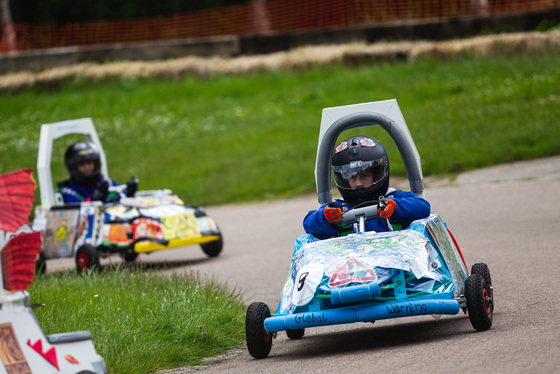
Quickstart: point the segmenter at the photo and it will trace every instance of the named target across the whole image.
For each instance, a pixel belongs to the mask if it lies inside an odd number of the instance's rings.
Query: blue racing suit
[[[408,191],[396,190],[390,187],[384,197],[393,200],[396,204],[396,209],[389,220],[379,217],[375,219],[365,220],[365,227],[366,231],[374,231],[379,232],[392,231],[391,222],[397,222],[401,224],[403,229],[407,227],[415,220],[428,217],[430,213],[430,206],[429,202],[422,198],[418,197],[415,193]],[[339,236],[340,232],[340,228],[338,224],[330,224],[324,214],[325,204],[317,210],[312,210],[308,212],[303,221],[303,225],[306,233],[310,234],[321,240]],[[334,203],[344,212],[351,208],[344,200],[336,200]],[[357,230],[355,224],[354,232]]]
[[[118,186],[117,182],[111,179],[103,178],[95,185],[82,185],[70,180],[66,180],[58,184],[59,188],[59,191],[62,195],[65,203],[75,203],[90,200],[101,182],[106,181],[109,187]],[[118,201],[120,196],[110,191],[105,197],[104,202]]]

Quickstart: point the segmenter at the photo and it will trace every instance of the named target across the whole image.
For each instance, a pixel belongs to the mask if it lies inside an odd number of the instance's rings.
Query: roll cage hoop
[[[402,157],[412,191],[420,197],[424,197],[423,177],[419,155],[396,99],[328,108],[323,109],[319,137],[315,171],[316,185],[319,204],[325,204],[332,201],[332,171],[331,164],[336,141],[343,131],[360,127],[379,125],[389,134],[395,143]]]
[[[100,153],[101,169],[104,176],[108,178],[108,171],[105,153],[98,136],[91,118],[84,118],[46,124],[41,125],[37,167],[41,200],[41,205],[46,206],[56,205],[57,201],[53,185],[51,167],[51,161],[53,145],[53,141],[61,137],[72,134],[81,134],[85,135],[87,141],[94,143],[98,148]]]

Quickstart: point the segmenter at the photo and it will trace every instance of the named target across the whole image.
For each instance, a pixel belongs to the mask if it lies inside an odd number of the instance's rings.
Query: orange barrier
[[[207,10],[164,16],[119,21],[115,20],[103,20],[78,24],[49,25],[16,23],[5,25],[0,43],[0,53],[47,48],[137,42],[230,35],[260,34],[364,25],[386,22],[450,18],[478,15],[494,15],[514,12],[560,8],[560,0],[304,0],[261,0],[243,4]]]

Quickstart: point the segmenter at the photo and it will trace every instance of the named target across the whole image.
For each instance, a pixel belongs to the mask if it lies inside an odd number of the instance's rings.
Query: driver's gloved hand
[[[108,193],[109,186],[108,181],[104,180],[99,183],[99,184],[97,188],[94,192],[91,197],[92,200],[99,200],[104,202],[106,200]]]
[[[342,210],[333,203],[329,203],[325,208],[324,210],[324,214],[326,218],[331,224],[335,224],[339,223],[342,219]]]
[[[396,209],[396,205],[395,201],[391,199],[387,199],[385,208],[383,210],[379,209],[377,211],[378,214],[381,218],[388,219],[393,215]]]
[[[129,197],[133,197],[137,191],[138,189],[138,185],[139,181],[136,177],[132,176],[126,184],[126,196]]]

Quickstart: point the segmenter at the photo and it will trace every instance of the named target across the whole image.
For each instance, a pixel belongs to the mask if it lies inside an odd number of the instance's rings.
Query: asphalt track
[[[560,242],[560,156],[505,165],[463,173],[452,179],[437,180],[426,178],[425,193],[432,206],[432,212],[439,214],[453,233],[469,266],[476,262],[487,262],[491,272],[495,295],[494,325],[486,332],[475,332],[467,315],[442,316],[438,321],[430,316],[413,317],[365,323],[307,329],[303,340],[289,340],[283,332],[278,333],[268,359],[254,360],[243,348],[208,361],[205,366],[167,371],[174,374],[191,372],[226,373],[453,373],[560,373],[560,258],[558,246]],[[163,251],[138,258],[147,267],[161,267],[163,271],[193,271],[226,283],[241,292],[246,302],[261,301],[267,303],[273,313],[278,303],[280,291],[288,272],[295,237],[302,234],[302,219],[306,212],[318,206],[316,197],[311,195],[281,201],[211,207],[206,210],[221,226],[225,242],[224,250],[218,258],[208,259],[197,246]],[[75,266],[72,259],[49,261],[49,271]],[[395,181],[394,187],[407,188],[403,181]],[[116,256],[109,261],[120,262]]]

